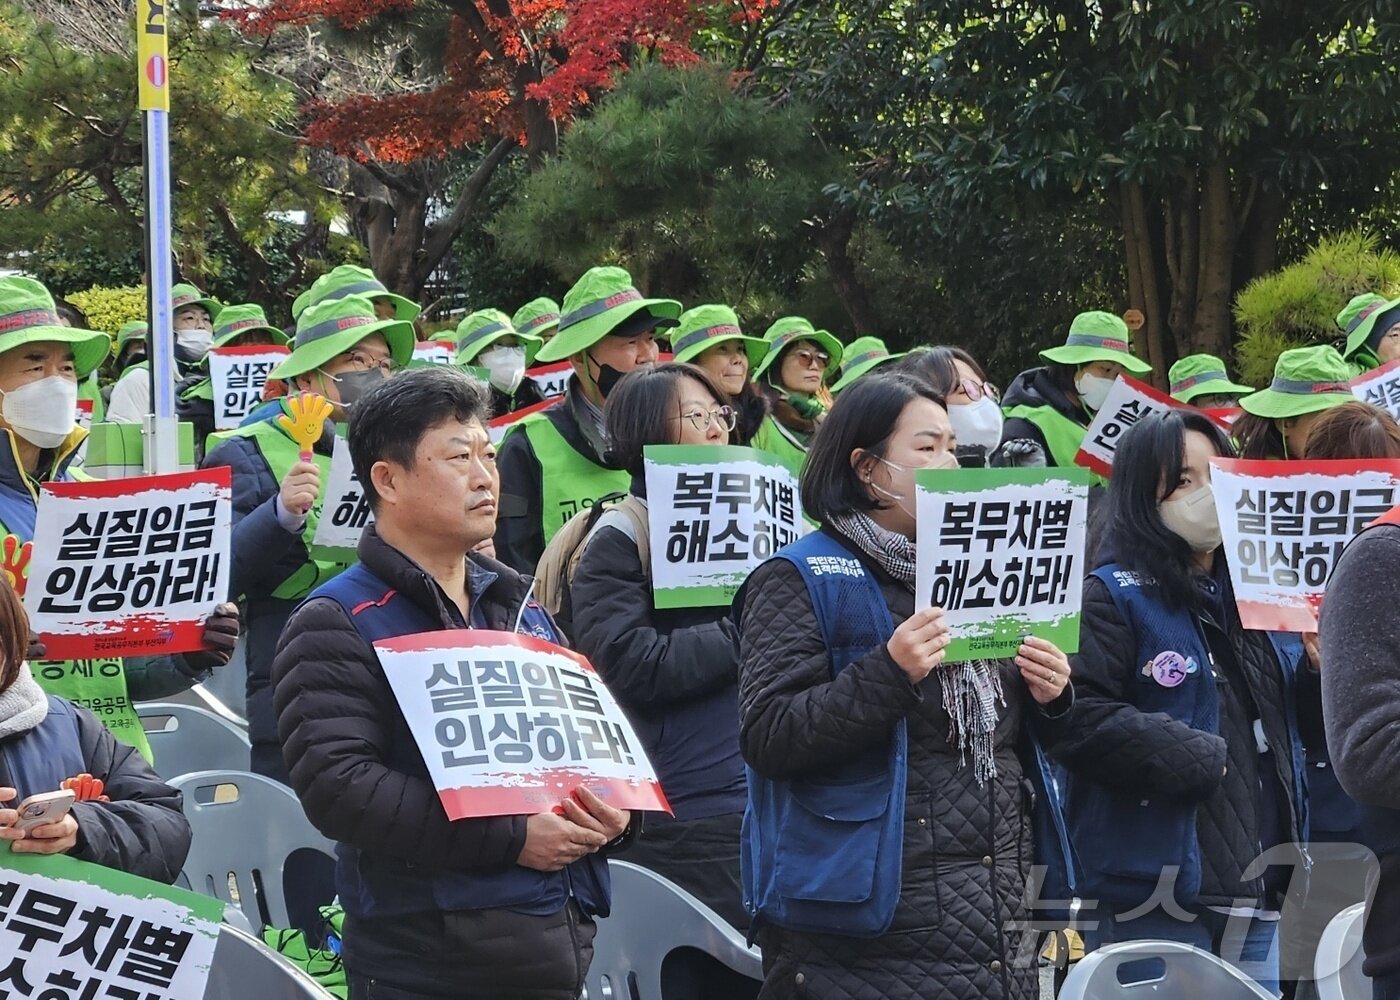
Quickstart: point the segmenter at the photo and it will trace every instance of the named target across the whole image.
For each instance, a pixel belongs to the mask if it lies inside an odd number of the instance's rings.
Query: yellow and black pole
[[[150,474],[178,472],[178,425],[175,408],[174,336],[171,297],[173,281],[172,267],[169,138],[169,115],[168,0],[137,0],[138,107],[142,113],[144,138],[145,240],[147,291],[149,372],[151,379],[151,409],[143,429],[144,472]]]

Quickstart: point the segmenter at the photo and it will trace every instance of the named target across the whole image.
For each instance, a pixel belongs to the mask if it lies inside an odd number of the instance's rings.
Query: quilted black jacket
[[[995,736],[997,777],[981,787],[950,743],[938,672],[912,686],[882,646],[830,679],[830,662],[805,584],[796,568],[782,559],[760,566],[749,582],[742,617],[740,673],[741,749],[750,767],[776,779],[822,769],[856,751],[886,743],[898,717],[908,720],[909,744],[901,897],[891,930],[874,940],[790,932],[769,926],[759,932],[767,974],[761,998],[791,997],[986,1000],[1036,997],[1038,991],[1034,934],[1026,933],[1023,900],[1031,860],[1030,795],[1016,747],[1028,717],[1042,718],[1013,665],[1000,665],[1006,701]],[[896,624],[913,612],[913,595],[861,556],[869,571],[877,576]]]
[[[1221,736],[1196,730],[1164,714],[1140,711],[1131,701],[1138,644],[1131,627],[1121,616],[1105,583],[1094,576],[1086,580],[1081,629],[1081,650],[1072,660],[1077,697],[1069,723],[1057,731],[1047,749],[1075,775],[1113,790],[1175,797],[1198,804],[1196,825],[1203,876],[1198,902],[1208,905],[1255,905],[1265,902],[1265,886],[1260,878],[1243,879],[1244,870],[1261,854],[1260,832],[1272,829],[1288,840],[1302,840],[1293,761],[1288,751],[1260,758],[1251,734],[1231,739],[1229,719],[1241,711],[1246,719],[1257,713],[1270,746],[1284,748],[1292,743],[1286,680],[1267,633],[1243,629],[1231,598],[1225,602],[1225,622],[1203,621],[1203,630],[1220,665]],[[1258,816],[1260,807],[1278,810],[1276,816]],[[1247,772],[1255,789],[1236,779]],[[1261,782],[1267,784],[1266,794],[1255,793]],[[1272,773],[1260,766],[1266,760],[1273,764]]]

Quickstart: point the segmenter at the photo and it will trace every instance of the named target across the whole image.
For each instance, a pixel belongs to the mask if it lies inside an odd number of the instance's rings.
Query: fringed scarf
[[[943,704],[950,721],[950,743],[959,749],[961,765],[966,765],[969,748],[972,756],[975,776],[979,785],[996,776],[994,736],[998,720],[998,706],[1006,706],[997,665],[988,661],[976,660],[941,665]],[[915,543],[905,536],[884,529],[863,513],[853,513],[831,518],[830,523],[878,563],[884,571],[913,592],[916,578]]]

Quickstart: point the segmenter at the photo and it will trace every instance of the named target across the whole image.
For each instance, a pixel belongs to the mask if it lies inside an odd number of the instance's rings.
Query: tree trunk
[[[1163,344],[1167,337],[1167,324],[1162,305],[1162,282],[1159,275],[1157,251],[1147,209],[1147,197],[1142,185],[1136,182],[1125,182],[1120,185],[1120,202],[1128,284],[1129,305],[1143,314],[1145,321],[1143,327],[1133,335],[1134,353],[1153,366],[1153,380],[1159,385],[1164,384],[1165,375]]]
[[[1228,352],[1232,339],[1231,303],[1233,294],[1233,268],[1235,252],[1235,201],[1233,197],[1230,168],[1221,160],[1206,168],[1201,185],[1198,266],[1195,288],[1195,312],[1189,331],[1177,331],[1178,344],[1184,344],[1189,353],[1205,352],[1224,357]]]
[[[828,275],[835,291],[850,319],[856,336],[878,333],[880,327],[879,318],[871,302],[869,293],[859,276],[854,262],[849,254],[849,245],[856,218],[854,209],[838,209],[818,230],[817,242],[825,260]]]

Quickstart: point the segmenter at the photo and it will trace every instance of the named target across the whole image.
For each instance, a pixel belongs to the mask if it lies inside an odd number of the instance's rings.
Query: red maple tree
[[[691,45],[694,33],[715,10],[692,0],[273,0],[267,4],[230,11],[225,15],[249,34],[266,35],[280,27],[329,20],[351,31],[385,15],[410,12],[420,3],[433,3],[453,13],[442,53],[445,77],[437,87],[409,93],[355,95],[341,100],[311,102],[305,140],[362,162],[406,163],[439,156],[493,137],[511,139],[533,154],[552,150],[559,130],[641,52],[675,66],[699,60]],[[732,0],[727,4],[741,11],[760,10],[771,0]]]
[[[653,58],[675,66],[699,61],[692,42],[704,25],[719,23],[751,25],[785,0],[270,0],[227,11],[224,16],[252,36],[268,36],[279,28],[330,21],[346,31],[368,30],[383,19],[433,7],[451,12],[440,59],[443,72],[431,84],[392,93],[359,93],[330,100],[315,98],[304,105],[303,138],[308,143],[349,159],[361,177],[347,205],[365,237],[374,270],[395,291],[416,298],[471,215],[495,170],[517,146],[535,162],[556,149],[560,131],[639,57]],[[444,184],[449,155],[458,150],[490,147],[445,213],[428,209]]]

